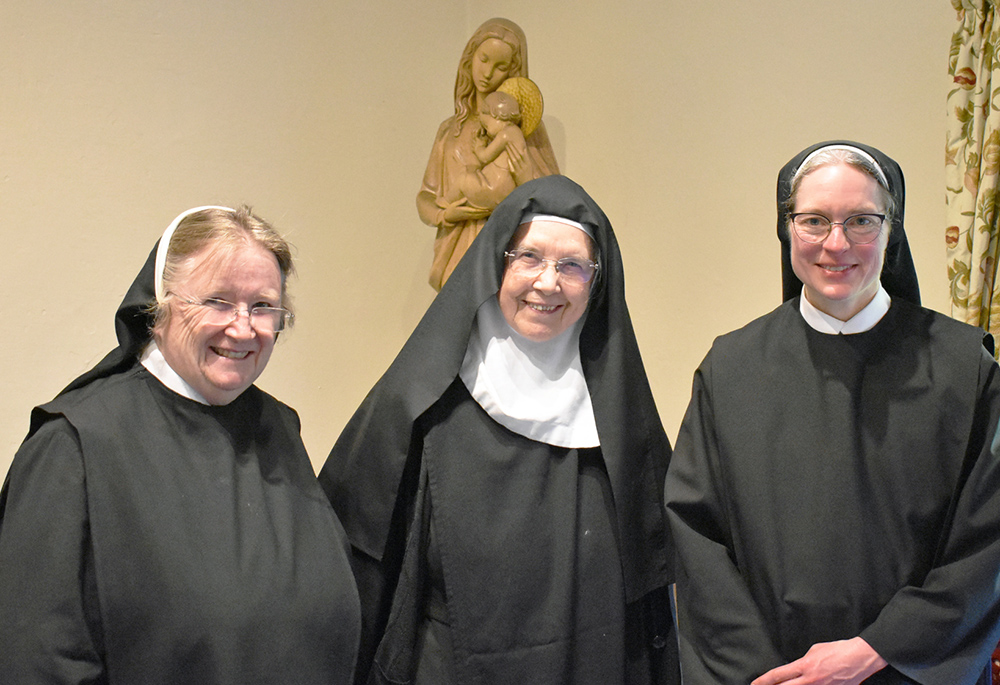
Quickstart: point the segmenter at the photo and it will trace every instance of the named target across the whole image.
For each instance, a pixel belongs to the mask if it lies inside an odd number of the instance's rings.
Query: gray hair
[[[249,206],[242,205],[232,210],[219,207],[210,207],[188,214],[177,225],[169,239],[162,275],[163,291],[169,294],[178,284],[178,279],[185,274],[184,264],[188,258],[207,247],[215,249],[230,249],[256,243],[275,256],[281,275],[281,306],[292,312],[291,299],[286,288],[287,278],[295,273],[291,246],[270,223],[254,214]],[[154,329],[162,324],[168,315],[167,305],[171,295],[160,295],[152,308],[154,316]]]

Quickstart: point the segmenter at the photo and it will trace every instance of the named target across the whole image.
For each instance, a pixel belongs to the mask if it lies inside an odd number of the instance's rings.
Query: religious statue
[[[527,45],[523,30],[509,20],[494,17],[475,30],[462,53],[455,84],[455,113],[439,127],[416,202],[419,216],[424,223],[437,228],[429,283],[439,291],[496,206],[518,185],[538,177],[559,173],[549,138],[542,122],[542,97],[536,85],[528,79]]]

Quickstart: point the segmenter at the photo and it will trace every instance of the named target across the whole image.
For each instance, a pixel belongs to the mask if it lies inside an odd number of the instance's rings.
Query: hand
[[[527,157],[526,150],[517,145],[512,144],[505,147],[508,154],[508,168],[513,177],[516,184],[520,185],[534,178],[533,171],[533,166],[531,162]]]
[[[444,223],[448,225],[452,225],[463,222],[488,217],[491,212],[489,209],[478,208],[467,204],[467,199],[463,197],[451,203],[442,210],[441,216]]]
[[[790,685],[856,685],[886,666],[887,662],[861,637],[848,640],[814,644],[802,658],[771,670],[752,681],[751,685],[776,685],[781,682]]]

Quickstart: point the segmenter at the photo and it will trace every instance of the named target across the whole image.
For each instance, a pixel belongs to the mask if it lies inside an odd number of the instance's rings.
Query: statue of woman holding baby
[[[439,127],[416,202],[419,216],[424,223],[437,228],[429,282],[436,291],[440,289],[486,222],[493,209],[518,185],[538,177],[559,173],[552,147],[543,124],[539,120],[535,128],[521,124],[526,145],[508,145],[499,160],[484,164],[475,152],[490,136],[481,123],[480,115],[487,106],[485,99],[509,79],[522,89],[534,87],[527,79],[528,71],[526,38],[521,28],[507,19],[495,18],[487,21],[474,32],[462,53],[455,84],[455,113]],[[540,98],[535,89],[536,112],[520,112],[525,120],[541,115]]]

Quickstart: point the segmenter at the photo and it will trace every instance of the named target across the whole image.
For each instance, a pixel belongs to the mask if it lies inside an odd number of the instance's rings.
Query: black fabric
[[[208,684],[349,682],[356,658],[361,619],[358,599],[349,565],[346,536],[315,477],[301,440],[296,412],[252,386],[227,406],[206,406],[171,392],[139,364],[136,356],[149,337],[147,308],[152,300],[152,255],[123,301],[115,320],[120,346],[51,402],[33,410],[30,433],[14,458],[0,497],[0,665],[5,683],[197,683]]]
[[[97,379],[125,371],[133,366],[151,337],[150,331],[153,323],[151,308],[155,301],[154,277],[156,252],[159,244],[157,240],[142,268],[130,287],[116,312],[115,321],[116,335],[119,345],[105,356],[94,368],[86,372],[70,383],[60,394],[82,387]]]
[[[783,301],[801,295],[802,283],[794,273],[791,265],[786,204],[791,192],[791,183],[796,171],[808,155],[818,149],[834,145],[849,145],[865,151],[875,159],[887,177],[890,192],[896,203],[896,213],[893,218],[881,280],[883,286],[891,297],[904,299],[915,304],[920,304],[920,296],[916,273],[904,228],[905,183],[901,168],[895,161],[880,151],[870,146],[852,141],[834,140],[816,144],[802,151],[785,164],[779,174],[777,184],[777,233],[781,244]]]
[[[447,619],[454,647],[455,683],[496,682],[537,683],[625,683],[625,600],[613,520],[614,504],[599,448],[579,450],[551,446],[517,435],[493,421],[471,396],[458,378],[426,415],[422,454],[427,468],[432,531],[429,557],[440,557],[439,593],[447,598]]]
[[[563,216],[587,225],[593,233],[601,264],[599,282],[595,283],[580,342],[582,364],[592,398],[603,458],[615,504],[614,519],[627,603],[635,603],[673,580],[662,500],[662,480],[671,453],[645,375],[625,301],[621,258],[610,222],[583,189],[565,177],[549,176],[521,185],[501,203],[396,358],[345,428],[319,476],[357,552],[355,559],[366,625],[359,674],[364,678],[365,664],[376,646],[396,589],[402,560],[401,531],[409,530],[414,509],[421,506],[417,490],[422,438],[417,420],[442,396],[458,375],[478,307],[500,289],[504,252],[525,211]]]
[[[872,331],[849,336],[820,334],[802,320],[796,298],[742,329],[718,338],[695,376],[693,397],[680,432],[666,487],[669,514],[681,561],[678,570],[678,617],[685,684],[747,682],[767,670],[801,657],[812,644],[861,636],[891,664],[869,682],[956,685],[975,683],[1000,635],[1000,610],[995,578],[1000,564],[1000,459],[993,446],[1000,417],[1000,378],[997,366],[982,345],[981,331],[899,299]]]

